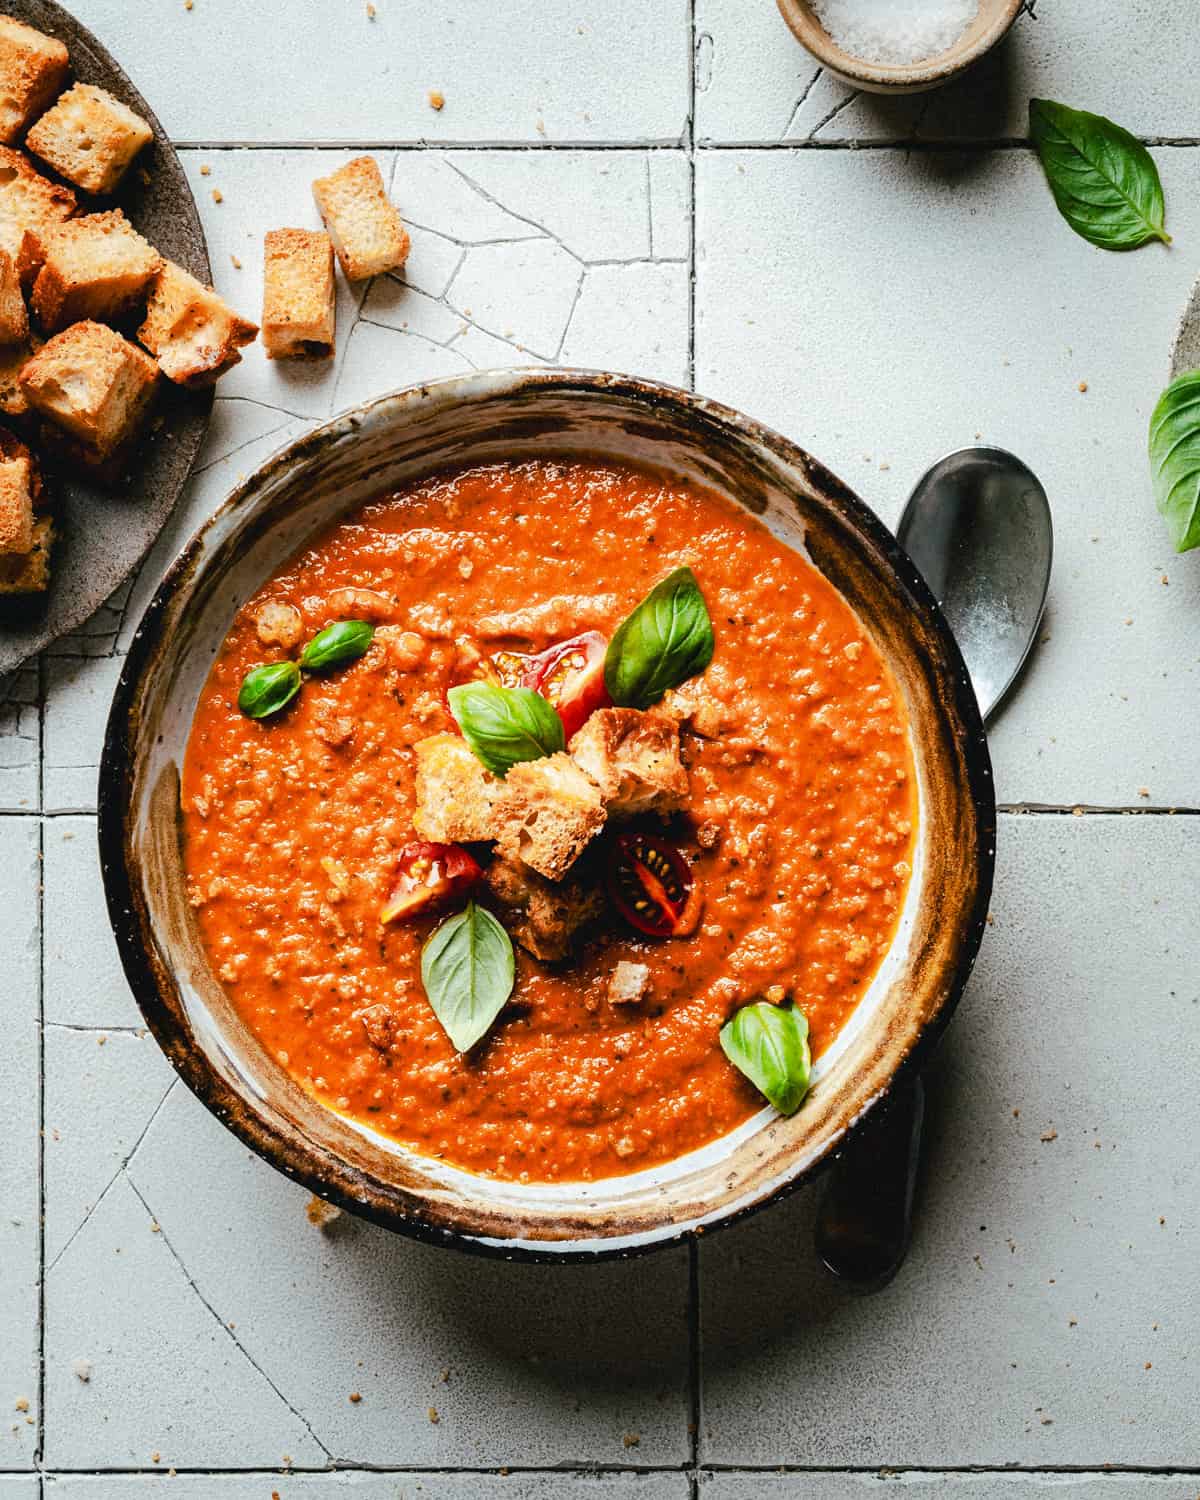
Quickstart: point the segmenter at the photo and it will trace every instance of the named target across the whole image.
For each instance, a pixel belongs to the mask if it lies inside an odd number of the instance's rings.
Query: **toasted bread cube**
[[[609,816],[630,817],[651,812],[666,813],[682,808],[689,794],[689,777],[680,757],[680,739],[678,725],[662,715],[630,708],[616,707],[594,711],[572,738],[569,746],[571,756],[599,787]]]
[[[344,273],[349,280],[355,281],[403,267],[409,253],[410,241],[396,209],[388,197],[379,167],[371,156],[362,156],[354,159],[329,176],[313,181],[313,195]]]
[[[605,812],[599,788],[566,753],[559,752],[551,756],[520,763],[510,768],[505,779],[498,842],[502,853],[516,857],[549,880],[560,881],[605,822]]]
[[[27,554],[33,545],[32,462],[26,455],[0,459],[0,554],[20,553]]]
[[[29,335],[29,322],[16,262],[6,249],[0,248],[0,345],[25,344]]]
[[[23,294],[27,293],[31,288],[44,258],[44,253],[39,233],[26,227],[0,211],[0,246],[14,262]]]
[[[616,964],[610,977],[607,995],[610,1004],[636,1004],[645,999],[651,988],[651,972],[647,964],[622,960]]]
[[[439,842],[469,842],[495,839],[499,826],[498,806],[503,789],[501,783],[485,769],[461,737],[447,732],[428,737],[416,743],[416,807],[413,818],[414,829],[423,838]]]
[[[77,442],[68,446],[72,455],[85,465],[103,470],[111,459],[124,454],[133,442],[153,396],[158,376],[157,365],[142,351],[104,324],[86,321],[75,324],[48,341],[25,365],[19,381],[30,404]]]
[[[34,523],[32,546],[28,552],[0,556],[0,595],[16,595],[45,592],[50,582],[50,558],[54,535],[53,525],[49,517],[43,517]]]
[[[139,235],[119,208],[108,212],[77,217],[46,229],[40,236],[44,259],[34,286],[31,305],[44,332],[51,335],[80,320],[113,322],[130,313],[145,296],[148,285],[163,265],[163,258]]]
[[[27,462],[29,466],[29,484],[32,509],[35,515],[44,508],[47,502],[39,464],[30,447],[8,428],[0,426],[0,462],[8,462],[19,459]]]
[[[604,900],[601,891],[572,878],[556,885],[545,879],[516,857],[500,853],[490,866],[485,877],[486,884],[512,937],[536,958],[546,961],[558,961],[567,957],[577,932],[603,910]]]
[[[0,348],[0,414],[9,419],[19,421],[28,416],[31,408],[19,382],[20,372],[33,353],[32,342]]]
[[[214,292],[173,262],[166,261],[151,286],[145,319],[136,336],[155,355],[164,374],[175,383],[193,387],[209,385],[241,359],[238,349],[254,340],[259,327],[239,316]]]
[[[101,87],[77,82],[36,122],[26,137],[26,147],[78,188],[93,194],[112,194],[134,158],[152,139],[152,129],[143,118]]]
[[[54,183],[39,173],[23,153],[6,146],[0,146],[0,219],[32,232],[36,236],[49,226],[63,221],[74,213],[77,205],[74,193],[66,186]]]
[[[333,354],[335,334],[335,291],[332,242],[326,233],[286,227],[268,232],[264,240],[264,291],[262,327],[264,349],[269,359],[296,357],[326,357]]]
[[[69,67],[68,50],[64,44],[8,16],[0,16],[0,142],[10,144],[16,141],[31,122],[49,106],[64,87]]]

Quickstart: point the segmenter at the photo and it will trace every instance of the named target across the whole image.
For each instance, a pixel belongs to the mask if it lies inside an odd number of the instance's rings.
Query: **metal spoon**
[[[985,722],[994,713],[1021,672],[1037,634],[1047,595],[1053,552],[1052,520],[1045,491],[1033,472],[1014,455],[995,447],[972,447],[954,452],[933,465],[915,486],[897,528],[897,538],[929,584],[961,649]],[[895,1090],[884,1108],[871,1117],[835,1163],[820,1206],[815,1233],[817,1253],[834,1276],[861,1291],[878,1290],[895,1276],[908,1249],[924,1104],[920,1079]]]

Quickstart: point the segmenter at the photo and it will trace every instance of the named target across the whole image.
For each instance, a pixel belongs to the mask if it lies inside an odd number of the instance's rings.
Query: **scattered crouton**
[[[27,455],[0,459],[0,555],[17,554],[26,555],[32,550],[34,519],[32,497],[32,461]]]
[[[328,357],[334,353],[335,325],[335,291],[332,244],[327,233],[286,227],[268,232],[264,240],[264,291],[262,329],[264,349],[269,359],[296,357]]]
[[[576,878],[553,884],[536,873],[517,857],[500,853],[490,866],[485,877],[487,887],[514,940],[539,960],[554,962],[568,957],[576,933],[603,910],[603,896],[597,887],[587,887]]]
[[[46,109],[61,91],[66,81],[69,65],[68,50],[64,44],[8,16],[0,16],[0,142],[11,144],[17,140],[32,121]]]
[[[133,159],[153,139],[150,124],[106,90],[90,84],[76,83],[34,124],[26,139],[26,147],[77,187],[91,194],[113,194]]]
[[[152,283],[144,321],[136,336],[154,354],[164,374],[175,383],[195,388],[213,383],[221,374],[240,361],[239,348],[253,341],[258,332],[257,326],[235,313],[212,289],[206,287],[176,264],[167,260]]]
[[[651,972],[647,964],[622,960],[617,963],[610,977],[608,989],[608,1001],[613,1004],[636,1004],[645,999],[651,988]]]
[[[567,754],[562,752],[514,765],[505,777],[498,840],[502,853],[519,858],[548,880],[560,880],[605,822],[605,812],[599,788]]]
[[[74,193],[66,186],[54,183],[38,172],[23,152],[0,145],[0,217],[36,234],[50,225],[63,221],[74,213],[77,205]]]
[[[304,623],[300,612],[295,606],[278,599],[269,599],[259,606],[255,616],[256,632],[260,641],[265,645],[277,645],[291,651],[304,637]]]
[[[65,433],[70,441],[59,446],[71,460],[97,472],[101,478],[113,479],[124,465],[154,395],[158,374],[157,366],[140,349],[103,324],[87,321],[74,324],[48,341],[25,365],[18,379],[29,404]]]
[[[44,260],[34,286],[31,305],[44,333],[53,334],[75,322],[88,319],[113,323],[130,313],[144,298],[149,284],[165,263],[157,251],[136,231],[120,209],[73,218],[43,231],[40,238]]]
[[[380,169],[372,156],[362,156],[354,159],[329,176],[313,181],[313,195],[344,273],[349,280],[355,281],[403,267],[409,253],[410,241],[396,209],[388,198]]]
[[[54,535],[53,525],[49,517],[42,517],[34,523],[32,545],[28,553],[0,556],[0,595],[19,595],[46,592],[50,581],[50,561]]]
[[[626,817],[652,812],[669,813],[683,806],[689,794],[688,772],[681,762],[678,724],[660,715],[621,706],[595,711],[571,739],[570,752],[573,759],[598,784],[609,816]]]
[[[499,829],[498,806],[502,791],[502,784],[485,769],[461,737],[452,733],[440,733],[421,740],[414,747],[417,759],[416,778],[416,805],[412,825],[420,837],[439,842],[468,842],[495,839]]]
[[[28,340],[29,330],[28,316],[21,288],[16,262],[6,249],[0,248],[0,345],[8,346],[25,344]]]

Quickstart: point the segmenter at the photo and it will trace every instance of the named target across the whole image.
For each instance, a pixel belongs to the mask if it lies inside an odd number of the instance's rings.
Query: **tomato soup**
[[[714,1140],[762,1108],[763,1098],[723,1053],[717,1037],[736,1009],[754,1000],[793,1004],[806,1017],[814,1056],[829,1047],[867,989],[895,934],[913,859],[917,798],[908,727],[900,692],[853,610],[813,565],[724,497],[682,480],[575,457],[447,470],[361,508],[295,557],[238,612],[198,703],[183,776],[184,851],[190,898],[212,965],[253,1034],[302,1086],[332,1108],[424,1153],[476,1172],[527,1181],[590,1180],[650,1167]],[[462,1054],[451,1043],[422,985],[421,951],[447,910],[382,922],[401,852],[412,843],[418,743],[455,728],[446,693],[482,655],[538,652],[585,631],[608,638],[661,578],[683,565],[692,568],[712,617],[713,661],[696,681],[700,709],[681,723],[679,745],[689,793],[661,825],[694,882],[698,915],[686,936],[651,938],[600,896],[565,958],[542,960],[516,941],[512,996],[484,1039]],[[300,660],[301,640],[348,618],[376,627],[366,652],[336,670],[313,673],[283,710],[257,720],[237,707],[244,677],[262,663]],[[612,989],[617,964],[643,980],[633,1005]]]

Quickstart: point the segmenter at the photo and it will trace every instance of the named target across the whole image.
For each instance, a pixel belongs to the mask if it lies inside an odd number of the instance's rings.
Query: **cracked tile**
[[[519,340],[541,358],[556,358],[578,293],[583,271],[578,261],[553,240],[545,239],[474,247],[468,253],[447,294],[448,303],[493,335],[508,337],[508,332],[520,329]]]
[[[510,1266],[419,1245],[347,1217],[325,1233],[307,1223],[306,1194],[250,1154],[183,1089],[175,1089],[149,1131],[129,1171],[202,1293],[236,1329],[244,1348],[294,1404],[338,1462],[473,1467],[629,1463],[634,1433],[638,1464],[683,1464],[688,1453],[686,1254],[672,1251],[631,1266]],[[296,1359],[297,1348],[321,1350],[320,1358]]]
[[[1200,741],[1191,729],[1200,662],[1195,623],[1200,602],[1200,572],[1174,560],[1149,490],[1144,443],[1151,407],[1166,378],[1167,350],[1195,268],[1170,252],[1144,251],[1132,278],[1129,259],[1097,251],[1066,230],[1055,210],[1034,157],[1027,152],[796,152],[702,152],[697,163],[696,387],[768,421],[809,449],[893,525],[915,480],[939,455],[981,439],[1019,452],[1046,486],[1055,521],[1055,562],[1043,639],[1015,696],[998,717],[989,736],[1001,800],[1136,806],[1143,786],[1156,806],[1194,805],[1200,783]],[[1174,229],[1181,240],[1200,231],[1200,151],[1158,152]],[[1101,306],[1121,307],[1121,317],[1096,319]]]
[[[137,64],[138,83],[174,138],[188,140],[274,141],[279,139],[513,141],[679,141],[686,125],[689,87],[687,0],[662,0],[655,5],[614,6],[606,0],[514,0],[438,12],[436,22],[415,27],[412,9],[396,0],[376,0],[373,19],[361,3],[343,10],[332,34],[325,0],[290,0],[285,55],[320,62],[306,69],[303,87],[296,87],[291,69],[282,66],[279,24],[269,9],[208,0],[184,15],[182,5],[166,13],[120,0],[78,0],[78,17]],[[436,113],[427,102],[431,88],[444,93],[444,108]]]
[[[824,1473],[810,1470],[802,1474],[713,1474],[701,1476],[699,1491],[700,1500],[1196,1500],[1197,1477],[1138,1475],[998,1474],[898,1473],[893,1475]]]
[[[1196,1349],[1200,1334],[1200,1264],[1195,1253],[1195,1205],[1200,1199],[1200,1161],[1179,1145],[1200,1133],[1200,1098],[1188,1066],[1200,1011],[1200,942],[1194,918],[1200,851],[1193,818],[1094,816],[1003,816],[993,916],[966,996],[930,1072],[924,1162],[910,1256],[893,1285],[873,1297],[854,1297],[829,1281],[811,1250],[818,1186],[701,1246],[703,1409],[700,1461],[731,1465],[1123,1467],[1186,1468],[1196,1459]]]
[[[462,330],[464,320],[461,313],[452,308],[444,301],[396,278],[386,276],[378,278],[373,282],[363,305],[362,317],[371,322],[414,334],[431,342],[445,346]]]
[[[39,758],[41,739],[38,674],[36,663],[29,663],[0,677],[0,810],[36,810],[39,796]]]
[[[472,367],[467,357],[412,331],[401,331],[362,320],[355,328],[338,378],[337,401],[340,410],[413,383],[469,372]]]
[[[402,150],[396,152],[390,193],[404,219],[446,238],[461,246],[519,240],[542,234],[541,226],[532,223],[518,211],[512,211],[473,185],[469,173],[476,170],[487,153],[456,153]],[[461,160],[466,168],[455,165]]]
[[[650,265],[597,265],[588,268],[561,348],[562,364],[612,370],[627,370],[684,387],[688,381],[688,265],[666,263]]]
[[[25,1419],[38,1416],[39,1153],[38,936],[39,830],[36,818],[8,817],[0,820],[0,1027],[5,1042],[0,1049],[0,1095],[6,1147],[0,1155],[0,1361],[0,1468],[33,1466],[38,1430]],[[27,1403],[28,1410],[18,1410],[18,1403]]]
[[[845,141],[996,140],[1026,137],[1029,97],[1048,96],[1110,116],[1138,135],[1192,137],[1196,132],[1189,76],[1175,62],[1190,44],[1189,19],[1171,0],[1146,0],[1138,5],[1097,7],[1092,0],[1060,0],[1018,20],[1006,42],[962,78],[929,95],[886,97],[858,94],[824,74],[814,83],[815,64],[771,6],[748,7],[737,0],[696,0],[698,55],[696,110],[698,139],[732,144],[808,138],[821,118],[820,139]]]
[[[43,879],[45,884],[44,945],[45,1021],[69,1026],[138,1028],[144,1023],[123,975],[106,907],[100,873],[95,820],[90,817],[58,817],[45,822]]]
[[[46,1459],[47,1467],[148,1467],[157,1452],[163,1464],[177,1467],[276,1466],[288,1455],[302,1465],[321,1466],[327,1455],[305,1425],[243,1350],[238,1338],[208,1306],[169,1244],[169,1232],[155,1232],[153,1215],[122,1174],[48,1275],[45,1343]],[[225,1252],[254,1259],[261,1285],[262,1265],[254,1235]],[[82,1359],[91,1365],[89,1380],[81,1381],[73,1368]]]
[[[47,1266],[52,1266],[95,1208],[137,1146],[176,1076],[149,1032],[79,1030],[49,1024],[44,1037],[45,1100],[45,1253]],[[54,840],[57,825],[50,824],[46,838]]]
[[[409,224],[410,250],[401,278],[405,284],[434,298],[440,298],[445,292],[463,258],[464,247],[438,233],[415,224]],[[377,278],[375,285],[388,278]]]
[[[280,1480],[272,1475],[271,1484],[282,1500],[688,1500],[688,1480],[683,1474],[533,1473],[459,1474],[416,1471],[397,1474],[370,1473],[290,1474]],[[116,1476],[78,1475],[47,1476],[44,1500],[170,1500],[267,1500],[263,1475],[207,1475],[180,1474],[173,1477],[162,1475]],[[0,1500],[9,1499],[0,1486]],[[25,1500],[23,1493],[11,1500]]]

